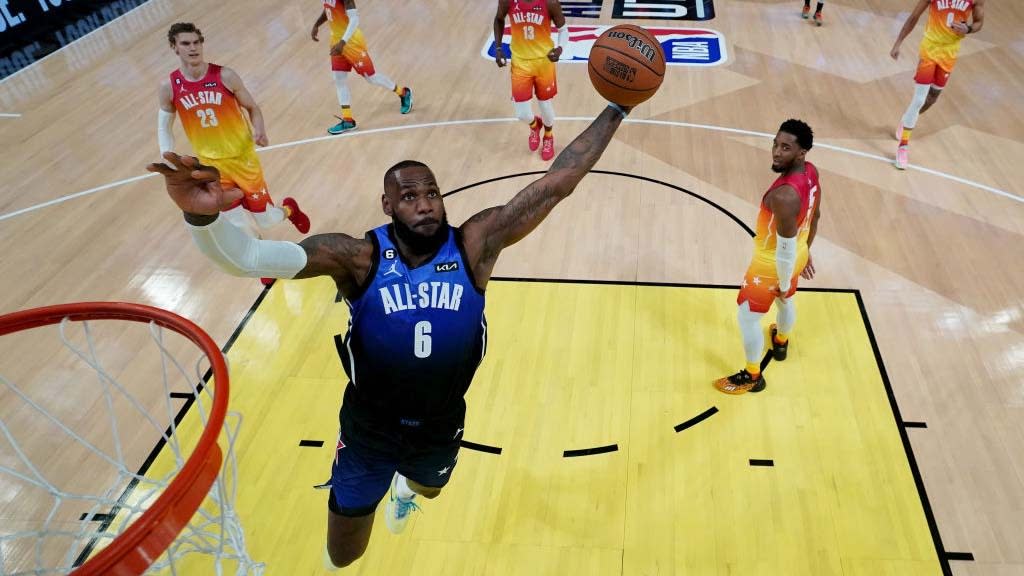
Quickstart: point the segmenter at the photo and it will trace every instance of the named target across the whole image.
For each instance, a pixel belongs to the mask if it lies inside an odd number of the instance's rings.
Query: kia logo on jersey
[[[613,18],[630,19],[690,20],[701,21],[713,19],[715,15],[714,11],[713,0],[615,0],[613,10]]]
[[[441,273],[442,272],[448,272],[458,270],[458,261],[453,261],[451,262],[436,264],[435,268],[435,272]]]
[[[719,32],[709,29],[658,27],[643,27],[657,39],[666,56],[666,64],[680,66],[715,66],[727,61],[726,42]],[[564,47],[559,61],[580,63],[587,62],[594,41],[611,26],[569,25],[569,44]],[[493,61],[495,54],[494,40],[489,40],[482,48],[481,57]],[[510,54],[511,28],[505,27],[502,42],[506,54]]]

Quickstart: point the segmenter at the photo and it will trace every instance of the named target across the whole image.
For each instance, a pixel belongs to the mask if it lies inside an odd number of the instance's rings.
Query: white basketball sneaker
[[[415,495],[411,498],[407,500],[399,498],[396,492],[399,475],[396,473],[393,478],[388,501],[386,505],[385,516],[388,529],[395,534],[399,534],[403,532],[410,516],[412,512],[420,510],[420,508],[415,502]]]

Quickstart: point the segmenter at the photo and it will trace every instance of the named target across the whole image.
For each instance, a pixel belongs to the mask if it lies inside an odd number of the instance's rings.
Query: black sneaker
[[[773,360],[780,362],[786,360],[787,356],[789,342],[788,341],[784,344],[778,344],[775,339],[777,332],[777,325],[773,323],[770,326],[770,335],[771,339]]]

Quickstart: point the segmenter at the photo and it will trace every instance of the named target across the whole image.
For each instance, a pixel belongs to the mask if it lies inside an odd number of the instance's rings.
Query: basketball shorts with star
[[[775,292],[779,285],[775,260],[754,259],[745,274],[737,299],[738,306],[748,301],[751,312],[758,313],[768,313],[777,296]],[[797,291],[800,271],[806,266],[808,255],[807,250],[800,250],[794,267],[796,271],[791,279],[790,288],[785,297],[790,299]]]
[[[511,77],[512,97],[515,102],[526,102],[531,100],[535,93],[538,100],[543,101],[553,98],[557,93],[556,64],[545,57],[526,60],[512,57],[511,66]]]
[[[217,168],[220,174],[220,183],[223,188],[239,188],[244,193],[243,197],[223,210],[227,211],[240,205],[250,212],[261,213],[265,211],[268,205],[273,205],[265,180],[259,158],[254,148],[239,156],[228,158],[222,158],[214,159],[199,157],[200,163]]]
[[[347,397],[340,414],[340,428],[330,482],[329,508],[332,512],[349,517],[365,516],[373,513],[381,499],[387,495],[395,471],[422,486],[440,488],[447,484],[456,465],[462,437],[463,417],[459,417],[430,422],[354,412]]]
[[[353,70],[358,74],[365,77],[369,77],[375,75],[375,69],[365,41],[361,34],[358,34],[348,41],[339,56],[331,56],[332,71],[349,72]],[[333,36],[331,40],[332,45],[337,44],[342,38]]]

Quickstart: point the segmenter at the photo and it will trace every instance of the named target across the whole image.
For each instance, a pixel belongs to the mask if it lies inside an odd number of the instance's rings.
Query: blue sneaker
[[[385,512],[387,526],[390,531],[395,534],[403,533],[411,512],[420,510],[420,507],[414,502],[415,496],[407,501],[399,498],[396,493],[396,485],[399,477],[396,473],[392,480],[390,493]]]
[[[335,125],[327,129],[327,132],[332,135],[338,135],[346,132],[351,131],[356,129],[356,122],[353,120],[347,120],[341,119],[341,121]]]
[[[402,96],[400,96],[401,108],[400,107],[401,114],[406,114],[410,112],[412,108],[413,102],[413,94],[411,88],[405,86]]]

